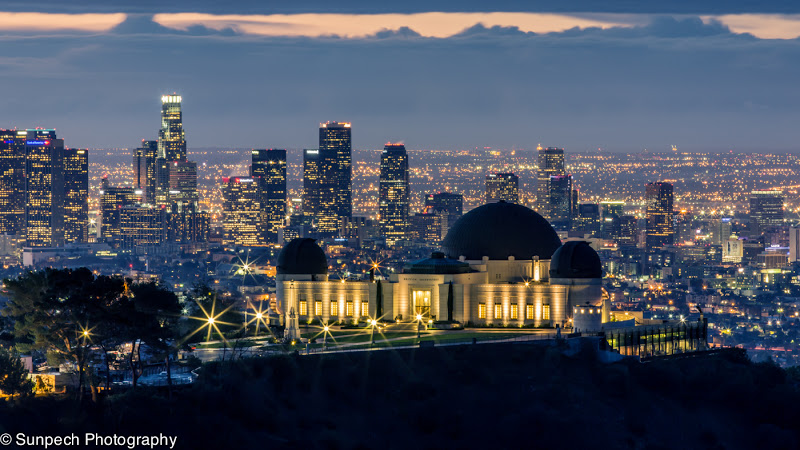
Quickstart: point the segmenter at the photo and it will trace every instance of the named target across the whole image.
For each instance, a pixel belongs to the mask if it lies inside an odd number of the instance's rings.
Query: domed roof
[[[411,262],[405,265],[403,269],[403,273],[414,274],[454,274],[467,273],[472,271],[468,263],[454,259],[446,258],[443,252],[433,252],[430,258],[423,259]]]
[[[285,245],[278,256],[277,269],[277,274],[327,274],[328,270],[327,259],[323,250],[316,244],[315,239],[307,238],[296,238]]]
[[[586,241],[568,241],[555,252],[552,257],[550,267],[550,278],[602,278],[602,264],[598,254]]]
[[[474,209],[464,215],[451,227],[442,244],[444,252],[448,257],[455,258],[465,256],[467,260],[479,260],[485,256],[493,260],[506,260],[510,256],[520,260],[531,260],[535,255],[542,259],[549,259],[561,244],[559,237],[551,225],[540,215],[531,209],[521,205],[501,201],[494,203],[489,203]]]

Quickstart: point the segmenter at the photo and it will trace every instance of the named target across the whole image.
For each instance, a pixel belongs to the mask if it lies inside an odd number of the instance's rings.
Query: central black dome
[[[501,201],[484,205],[472,210],[456,221],[447,234],[442,245],[444,253],[451,258],[465,256],[467,260],[479,260],[485,256],[492,260],[506,260],[510,256],[522,260],[529,260],[536,256],[542,259],[550,259],[552,255],[561,245],[560,239],[551,225],[540,215],[531,209],[521,205]]]
[[[298,238],[291,241],[285,245],[279,254],[276,268],[278,274],[327,274],[328,268],[327,259],[323,250],[316,244],[315,239],[305,238]]]

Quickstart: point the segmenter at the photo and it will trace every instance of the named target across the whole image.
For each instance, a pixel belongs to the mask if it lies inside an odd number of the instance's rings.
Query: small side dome
[[[327,259],[324,252],[316,243],[315,239],[307,238],[298,238],[291,241],[283,247],[278,257],[277,268],[277,274],[310,274],[315,275],[328,273],[328,266]]]
[[[602,278],[602,264],[598,254],[586,241],[568,241],[555,251],[552,257],[550,267],[550,278]]]

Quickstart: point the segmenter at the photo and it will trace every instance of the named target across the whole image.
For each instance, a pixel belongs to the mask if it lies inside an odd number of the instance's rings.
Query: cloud
[[[379,39],[398,38],[419,38],[423,36],[409,27],[401,27],[394,30],[385,29],[377,32],[372,37]]]
[[[58,14],[31,12],[0,12],[0,32],[17,32],[32,33],[46,31],[62,30],[92,32],[101,32],[110,30],[125,20],[126,14],[121,13],[107,14]]]

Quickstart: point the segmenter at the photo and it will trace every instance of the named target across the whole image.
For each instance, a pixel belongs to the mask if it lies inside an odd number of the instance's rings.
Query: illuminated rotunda
[[[533,326],[564,326],[573,318],[574,310],[583,311],[602,315],[590,323],[608,322],[608,305],[603,304],[601,281],[602,269],[598,254],[585,241],[568,241],[563,245],[551,225],[540,215],[527,207],[503,201],[484,205],[467,213],[454,224],[444,239],[441,252],[434,252],[431,257],[406,264],[402,271],[381,282],[328,280],[326,255],[313,239],[303,238],[290,241],[280,253],[277,268],[277,310],[286,325],[293,310],[297,323],[315,319],[327,323],[356,320],[366,316],[401,321],[414,321],[419,314],[430,320],[451,320],[474,325]],[[378,287],[383,291],[379,302]]]

